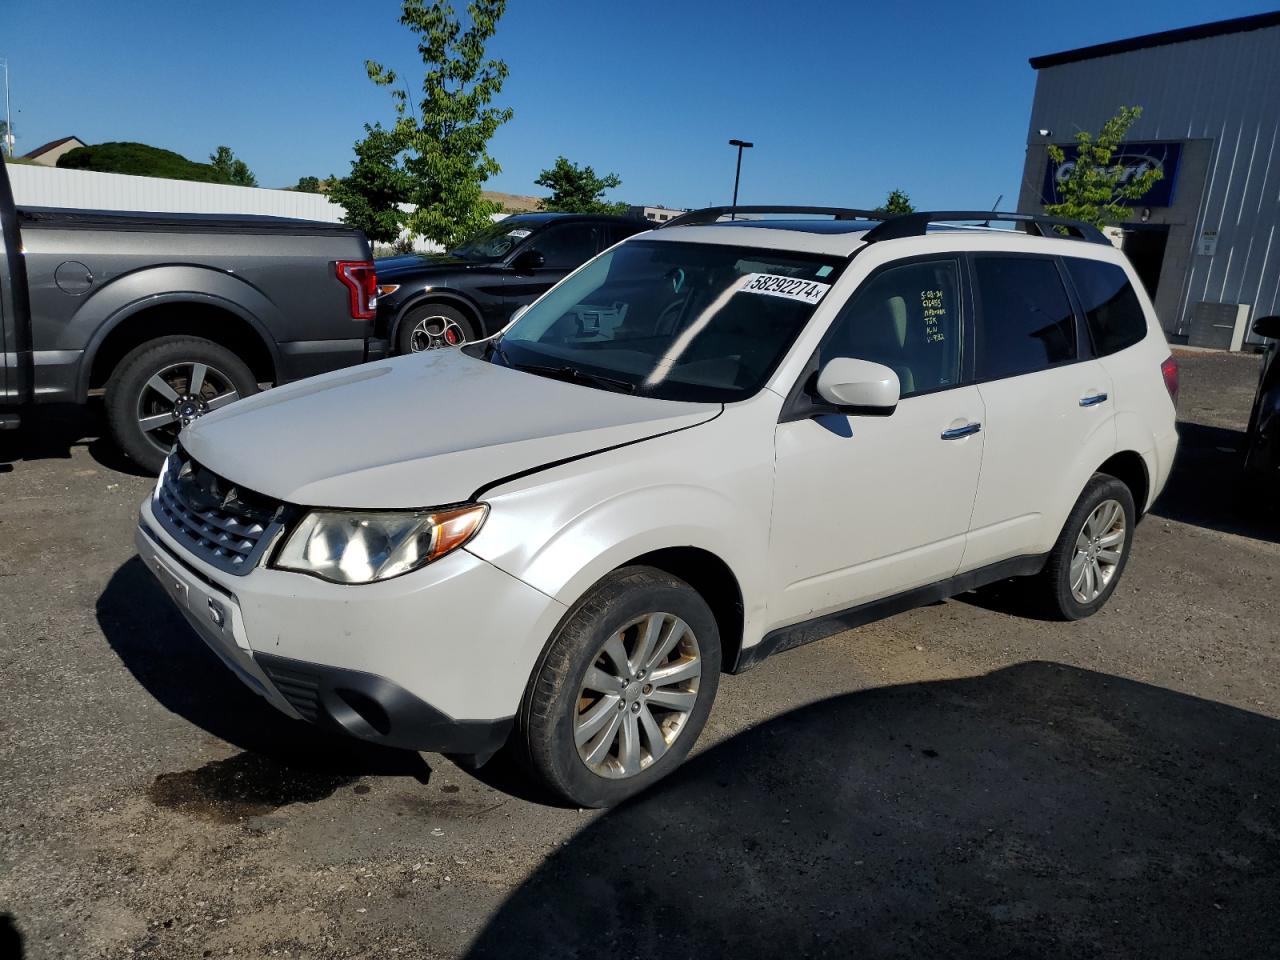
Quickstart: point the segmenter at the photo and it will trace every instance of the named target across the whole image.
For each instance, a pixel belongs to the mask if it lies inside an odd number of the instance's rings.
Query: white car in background
[[[660,779],[686,757],[709,714],[721,671],[740,672],[770,654],[924,602],[1015,576],[1046,613],[1071,620],[1095,613],[1114,592],[1129,555],[1136,522],[1164,486],[1175,451],[1176,368],[1148,298],[1126,259],[1090,227],[1024,215],[914,214],[878,221],[861,212],[806,208],[738,208],[790,218],[724,221],[724,208],[700,211],[614,246],[554,287],[497,337],[459,349],[397,358],[319,377],[248,398],[187,426],[139,520],[137,548],[202,637],[242,680],[289,716],[334,725],[374,743],[484,757],[510,741],[546,785],[575,805],[608,806]],[[1013,221],[1021,230],[948,227],[973,219]]]

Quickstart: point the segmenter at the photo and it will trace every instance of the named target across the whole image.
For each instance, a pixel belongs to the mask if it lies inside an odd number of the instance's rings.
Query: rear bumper
[[[366,338],[354,339],[297,341],[278,343],[279,357],[278,383],[284,383],[362,363],[366,358]]]

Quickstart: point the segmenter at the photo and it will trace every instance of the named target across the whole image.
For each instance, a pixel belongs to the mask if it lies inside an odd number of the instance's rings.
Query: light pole
[[[5,99],[5,132],[4,145],[7,149],[8,156],[12,159],[14,138],[12,129],[10,109],[9,82],[9,75],[7,59],[2,59],[0,63],[4,71]]]
[[[738,198],[738,192],[740,177],[743,150],[746,148],[752,148],[755,144],[738,139],[729,139],[729,145],[737,147],[737,159],[732,206],[736,209]],[[736,214],[731,211],[731,220],[736,219]]]

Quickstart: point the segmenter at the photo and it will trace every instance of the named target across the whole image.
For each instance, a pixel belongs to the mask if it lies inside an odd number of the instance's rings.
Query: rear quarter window
[[[1087,319],[1087,324],[1095,352],[1099,356],[1109,355],[1134,345],[1144,339],[1147,333],[1147,318],[1125,271],[1115,264],[1076,258],[1065,258],[1065,264],[1075,286]]]

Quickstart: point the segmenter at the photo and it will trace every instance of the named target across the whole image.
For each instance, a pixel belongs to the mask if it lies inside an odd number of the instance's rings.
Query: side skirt
[[[1039,574],[1047,561],[1048,554],[1017,557],[963,573],[942,581],[771,631],[758,644],[742,650],[728,672],[739,675],[771,656],[917,607],[940,601],[1005,579]]]

